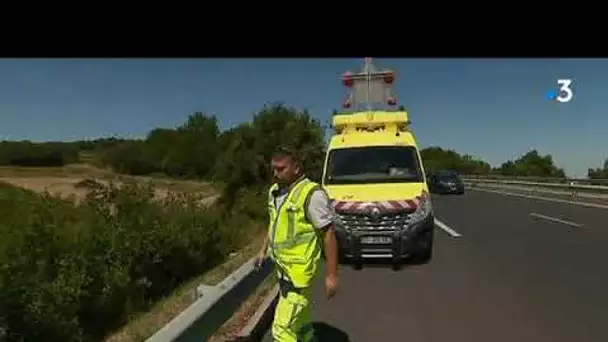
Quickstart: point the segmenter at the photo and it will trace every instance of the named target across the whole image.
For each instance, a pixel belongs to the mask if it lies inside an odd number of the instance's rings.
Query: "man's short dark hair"
[[[272,156],[272,159],[281,159],[287,157],[291,158],[295,163],[299,165],[300,163],[300,159],[299,161],[298,155],[294,149],[286,146],[279,146],[275,151]]]

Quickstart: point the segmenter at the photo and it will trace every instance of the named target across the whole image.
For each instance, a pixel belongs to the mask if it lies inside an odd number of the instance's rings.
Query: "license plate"
[[[365,236],[361,238],[361,243],[364,244],[389,244],[392,242],[392,238],[388,236]]]

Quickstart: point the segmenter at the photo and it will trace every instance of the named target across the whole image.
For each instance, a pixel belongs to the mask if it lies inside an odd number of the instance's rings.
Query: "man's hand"
[[[266,252],[268,248],[268,244],[269,240],[267,235],[264,240],[263,244],[255,260],[255,266],[256,268],[260,268],[266,256]]]
[[[260,268],[262,265],[265,259],[266,255],[264,250],[263,250],[259,252],[255,259],[254,264],[256,268]]]
[[[325,290],[327,299],[331,299],[336,293],[338,289],[339,285],[339,277],[335,275],[327,275],[325,279]]]

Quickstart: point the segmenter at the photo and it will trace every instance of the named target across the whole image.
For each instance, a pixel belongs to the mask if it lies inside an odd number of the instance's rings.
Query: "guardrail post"
[[[577,198],[577,191],[575,187],[574,188],[574,184],[575,183],[571,182],[569,184],[571,191],[571,199],[574,200]]]

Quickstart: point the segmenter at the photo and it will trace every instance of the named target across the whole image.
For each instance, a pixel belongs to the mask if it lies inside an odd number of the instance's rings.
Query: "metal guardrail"
[[[197,299],[190,306],[152,336],[145,342],[195,342],[206,341],[217,332],[220,327],[231,318],[239,307],[258,287],[271,273],[273,268],[271,260],[267,258],[259,270],[254,267],[254,258],[252,258],[218,284],[214,286],[202,285],[197,288],[196,295]]]
[[[516,181],[522,181],[536,183],[552,183],[565,184],[588,185],[604,185],[608,186],[608,179],[599,179],[577,178],[564,178],[544,177],[522,176],[513,176],[491,175],[462,175],[463,178],[481,180],[493,180]]]
[[[478,184],[512,185],[516,186],[540,188],[547,188],[565,190],[571,193],[590,193],[601,194],[608,193],[608,185],[598,185],[578,184],[573,180],[567,183],[535,182],[530,181],[494,178],[471,178],[467,176],[462,178],[464,181],[473,185]]]
[[[608,186],[598,185],[577,184],[572,182],[566,184],[562,183],[536,182],[513,180],[504,178],[500,179],[482,178],[478,177],[474,178],[462,177],[466,187],[473,189],[477,188],[481,189],[505,191],[534,196],[541,196],[555,198],[564,201],[575,202],[581,205],[608,208]]]

